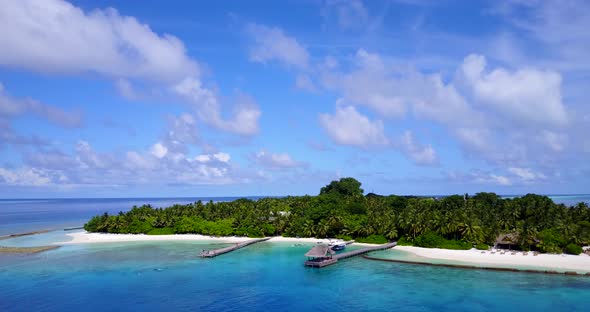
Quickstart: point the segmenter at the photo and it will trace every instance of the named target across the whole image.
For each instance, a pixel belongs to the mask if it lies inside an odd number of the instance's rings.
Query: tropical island
[[[495,245],[523,251],[533,250],[544,253],[556,253],[581,254],[584,246],[590,244],[590,209],[586,203],[580,203],[571,207],[554,203],[549,197],[532,194],[510,199],[501,197],[493,193],[478,193],[473,196],[466,195],[453,195],[438,199],[412,196],[383,196],[371,193],[365,195],[360,182],[353,178],[343,178],[322,187],[318,196],[292,196],[280,198],[263,198],[258,200],[240,199],[228,202],[197,202],[185,205],[176,205],[166,208],[156,208],[146,205],[113,215],[105,214],[94,217],[84,225],[85,231],[103,233],[162,235],[169,234],[199,234],[213,236],[231,236],[260,237],[269,236],[326,238],[331,237],[363,243],[382,244],[396,239],[399,245],[460,250],[477,249],[486,250]]]

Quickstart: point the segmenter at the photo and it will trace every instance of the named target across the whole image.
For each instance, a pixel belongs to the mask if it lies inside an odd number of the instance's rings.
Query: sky
[[[486,191],[502,194],[571,194],[590,193],[590,106],[588,102],[590,77],[590,1],[511,0],[505,1],[352,0],[244,1],[216,1],[0,0],[0,198],[224,196],[285,195],[318,194],[320,187],[342,177],[356,177],[366,191],[382,194],[459,194]]]

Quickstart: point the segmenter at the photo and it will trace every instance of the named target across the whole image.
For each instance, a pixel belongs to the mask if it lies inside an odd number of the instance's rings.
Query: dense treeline
[[[397,239],[405,243],[431,247],[435,246],[460,249],[493,245],[499,236],[505,234],[512,239],[511,244],[524,250],[537,249],[546,252],[559,253],[565,250],[572,253],[582,252],[580,246],[590,244],[590,209],[584,202],[572,207],[554,203],[548,196],[529,194],[520,198],[504,199],[493,193],[479,193],[472,197],[455,195],[439,199],[396,196],[364,195],[359,182],[352,178],[343,178],[322,188],[318,196],[267,198],[256,200],[241,199],[230,202],[204,203],[200,201],[186,205],[176,205],[163,209],[145,205],[115,216],[106,214],[93,217],[84,227],[91,232],[160,234],[191,233],[219,236],[234,235],[256,237],[275,235],[298,237],[335,237],[370,242],[381,242]]]

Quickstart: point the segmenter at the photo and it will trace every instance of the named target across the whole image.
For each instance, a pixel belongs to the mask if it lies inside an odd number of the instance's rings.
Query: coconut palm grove
[[[439,199],[411,196],[383,196],[371,193],[365,195],[360,182],[350,177],[334,181],[322,188],[318,196],[291,196],[282,198],[240,199],[228,202],[197,202],[185,205],[176,205],[166,208],[156,208],[146,205],[113,215],[105,214],[93,217],[84,227],[87,231],[94,232],[145,234],[151,235],[192,233],[216,236],[241,236],[256,237],[280,235],[290,237],[332,237],[369,243],[383,243],[396,239],[400,244],[451,249],[488,249],[489,245],[494,245],[499,237],[510,240],[510,244],[521,250],[538,250],[542,252],[581,254],[583,245],[590,244],[590,210],[587,204],[580,203],[572,207],[554,203],[549,197],[531,194],[515,198],[502,198],[494,193],[483,193],[447,196]]]

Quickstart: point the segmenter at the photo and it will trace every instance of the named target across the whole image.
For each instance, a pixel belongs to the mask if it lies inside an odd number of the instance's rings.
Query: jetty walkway
[[[213,250],[205,250],[200,253],[199,256],[205,258],[210,258],[218,256],[223,254],[228,253],[241,248],[257,243],[269,240],[271,238],[269,237],[267,238],[255,239],[239,243],[235,243],[234,245],[217,249]]]
[[[305,262],[305,266],[321,268],[335,263],[340,260],[353,257],[375,251],[388,249],[396,246],[398,242],[392,242],[385,244],[381,245],[372,247],[368,247],[355,250],[338,254],[327,256],[330,251],[325,251],[323,256],[312,256],[314,259],[309,260]],[[309,251],[306,255],[310,255]]]

